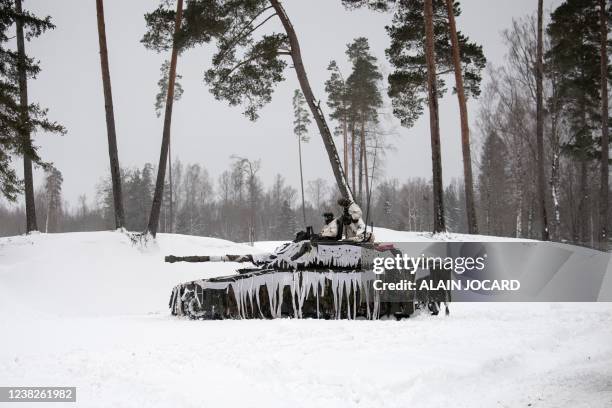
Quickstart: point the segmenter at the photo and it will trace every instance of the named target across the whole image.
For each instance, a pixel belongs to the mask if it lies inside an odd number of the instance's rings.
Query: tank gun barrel
[[[198,263],[209,262],[238,262],[240,263],[249,262],[253,263],[254,261],[253,255],[248,254],[246,255],[232,255],[210,256],[179,256],[169,255],[165,257],[165,262],[169,263],[182,262]]]

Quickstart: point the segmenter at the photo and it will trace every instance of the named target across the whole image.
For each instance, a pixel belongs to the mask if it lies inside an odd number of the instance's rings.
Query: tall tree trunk
[[[584,156],[580,161],[580,184],[579,193],[580,195],[578,205],[578,217],[580,225],[579,230],[580,231],[579,235],[580,245],[588,245],[588,234],[589,214],[587,213],[588,193],[588,165],[587,160]]]
[[[45,233],[48,233],[49,227],[50,206],[51,205],[50,203],[51,201],[49,195],[47,195],[47,207],[46,211],[45,228]]]
[[[553,149],[553,156],[551,164],[551,192],[553,211],[553,240],[560,240],[560,227],[561,223],[560,218],[560,202],[559,198],[560,186],[560,179],[559,175],[560,171],[560,155],[557,136],[555,136],[556,143]],[[550,132],[557,133],[556,124],[555,124]],[[552,122],[556,123],[556,119]]]
[[[465,200],[468,231],[471,234],[478,234],[477,218],[475,209],[473,179],[471,159],[470,133],[467,106],[463,80],[460,56],[460,50],[453,6],[453,0],[446,0],[447,10],[449,21],[449,27],[452,49],[452,54],[457,92],[460,114],[464,178]]]
[[[592,142],[590,134],[588,135],[580,135],[577,143],[580,147],[580,172],[578,210],[579,233],[580,235],[579,244],[587,246],[590,240],[588,234],[590,216],[588,212],[589,202],[589,159],[586,146],[590,146]],[[582,88],[581,103],[581,110],[580,114],[581,118],[582,130],[584,133],[588,130],[586,95],[586,90]],[[583,69],[581,77],[584,81],[585,74]]]
[[[557,241],[561,239],[560,202],[560,161],[561,147],[559,141],[559,100],[558,96],[556,79],[553,75],[551,79],[551,85],[552,91],[550,109],[551,125],[550,140],[552,155],[550,175],[551,195],[553,214],[552,220],[551,239]]]
[[[297,36],[290,20],[279,0],[269,0],[280,20],[287,34],[291,50],[291,55],[294,67],[303,93],[322,137],[339,190],[343,197],[352,202],[354,201],[353,195],[344,172],[333,138],[322,111],[316,101],[310,85],[308,79],[303,62],[299,42]]]
[[[537,150],[537,174],[538,196],[538,205],[541,221],[541,240],[548,241],[550,237],[546,205],[546,192],[544,162],[544,120],[543,97],[543,0],[538,0],[537,33],[536,72],[536,128]]]
[[[112,93],[106,39],[103,0],[96,0],[97,19],[99,43],[101,68],[104,97],[109,157],[110,161],[111,179],[112,186],[115,218],[115,224],[116,228],[121,228],[125,225],[123,202],[120,170],[116,134]]]
[[[168,150],[168,159],[169,161],[168,165],[169,175],[169,216],[170,221],[169,224],[169,232],[174,234],[174,229],[173,224],[174,216],[173,199],[174,201],[173,192],[172,164],[171,141],[169,141]]]
[[[609,195],[609,152],[608,103],[608,58],[607,49],[608,31],[606,7],[606,0],[600,0],[600,15],[601,37],[600,51],[601,65],[601,109],[602,117],[601,170],[600,201],[599,212],[600,224],[599,233],[600,249],[607,250],[608,242],[608,217]]]
[[[28,97],[25,48],[24,39],[23,22],[21,18],[16,18],[16,30],[18,57],[18,78],[20,93],[21,121],[23,125],[21,133],[22,142],[24,146],[31,146],[31,137],[29,129],[25,125],[28,121]],[[36,217],[34,193],[32,165],[31,157],[29,156],[28,149],[24,149],[23,163],[24,165],[24,181],[25,193],[26,215],[26,233],[38,230]],[[22,14],[22,0],[15,0],[16,14]]]
[[[365,192],[366,202],[369,197],[369,184],[368,175],[367,152],[366,141],[365,124],[365,120],[366,119],[362,118],[361,129],[361,138],[362,154],[364,170],[365,186]]]
[[[433,7],[432,0],[425,0],[424,5],[425,32],[426,38],[426,58],[428,86],[428,99],[430,122],[431,143],[433,175],[433,210],[434,214],[433,233],[445,232],[445,223],[443,199],[442,169],[441,162],[440,131],[439,125],[438,92],[437,88],[436,67],[434,43],[433,16]]]
[[[306,217],[305,206],[304,189],[303,174],[302,161],[301,140],[301,136],[298,136],[298,143],[299,163],[300,175],[301,195],[302,207],[303,219],[303,223],[305,229],[306,227]]]
[[[519,197],[517,209],[516,222],[515,230],[516,232],[515,237],[517,238],[521,238],[523,234],[522,229],[523,221],[522,217],[523,211],[523,196],[522,191],[518,191]]]
[[[172,112],[174,97],[174,93],[178,52],[178,47],[176,43],[176,36],[180,28],[183,11],[183,0],[177,0],[177,7],[174,32],[174,40],[171,57],[169,75],[166,104],[165,109],[164,122],[161,149],[154,195],[147,230],[154,238],[158,228],[161,205],[163,198],[163,194],[165,175],[168,157],[170,138]]]
[[[571,238],[573,243],[579,243],[580,239],[580,230],[579,226],[580,220],[579,208],[580,204],[576,199],[576,194],[579,194],[579,187],[580,181],[578,178],[579,169],[578,168],[579,163],[575,160],[568,165],[567,190],[567,194],[570,213],[571,229]]]
[[[359,205],[363,207],[363,126],[361,126],[359,136],[360,134],[359,145],[359,159],[358,164],[359,162],[358,175],[358,197]]]
[[[352,190],[355,191],[356,187],[356,156],[355,133],[355,124],[353,118],[351,121],[351,167],[352,175],[351,179],[352,183]]]
[[[344,117],[343,122],[343,150],[344,168],[345,174],[347,174],[349,170],[348,147],[348,126],[347,119],[348,118]]]

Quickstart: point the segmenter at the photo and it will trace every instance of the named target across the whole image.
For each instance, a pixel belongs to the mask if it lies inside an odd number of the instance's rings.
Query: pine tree
[[[181,44],[179,38],[181,31],[181,25],[183,18],[183,0],[177,0],[176,11],[174,18],[174,24],[170,42],[171,46],[166,45],[166,48],[171,48],[171,53],[170,64],[168,72],[168,79],[162,140],[161,148],[154,194],[146,232],[155,237],[158,229],[166,175],[166,170],[169,154],[170,138],[172,114],[175,88],[178,54],[181,49]],[[156,11],[147,15],[146,19],[149,26],[150,30],[145,36],[142,41],[148,48],[157,49],[164,49],[164,45],[152,40],[149,35],[154,31],[151,27],[158,21],[156,13],[163,12],[163,8],[164,2]]]
[[[143,191],[141,169],[134,169],[130,171],[126,171],[125,178],[125,202],[124,200],[126,219],[126,228],[133,230],[143,229],[146,224],[146,218],[147,210],[142,207]],[[111,196],[112,200],[112,190],[110,190]]]
[[[461,211],[459,207],[460,206],[459,199],[459,193],[456,187],[457,187],[455,183],[450,183],[445,189],[444,194],[445,201],[444,202],[445,206],[446,224],[449,231],[454,232],[459,232]]]
[[[391,38],[391,45],[387,51],[388,59],[397,70],[389,76],[389,93],[391,97],[395,115],[401,120],[404,126],[411,127],[423,112],[423,106],[426,100],[429,105],[432,153],[433,180],[434,232],[444,231],[444,214],[438,109],[437,99],[445,92],[445,83],[442,74],[452,72],[453,65],[446,11],[442,1],[409,0],[399,4],[393,19],[393,26],[386,28]],[[480,46],[470,42],[466,37],[458,33],[458,41],[463,67],[463,82],[467,95],[479,95],[480,73],[486,62]],[[454,6],[458,16],[458,6]]]
[[[336,61],[332,61],[327,69],[332,73],[326,84],[326,91],[328,95],[328,105],[332,110],[331,118],[336,120],[339,125],[335,132],[343,134],[344,144],[344,166],[348,172],[349,164],[349,149],[351,158],[351,181],[353,190],[357,192],[357,199],[363,206],[364,202],[363,189],[365,180],[365,195],[369,197],[369,179],[368,152],[366,141],[368,137],[368,129],[374,128],[378,122],[378,110],[383,103],[379,85],[382,78],[376,58],[371,54],[368,39],[361,37],[347,45],[346,53],[352,65],[352,72],[345,81]],[[351,135],[350,150],[348,146],[348,134]],[[356,160],[356,149],[360,151]]]
[[[361,36],[347,46],[347,55],[353,66],[351,74],[347,80],[347,87],[349,95],[351,118],[359,127],[360,142],[358,196],[362,207],[365,201],[363,194],[363,182],[365,178],[365,195],[369,197],[369,181],[366,139],[366,124],[376,124],[378,120],[378,110],[383,104],[382,98],[379,88],[379,82],[383,79],[377,64],[377,59],[371,54],[368,40]],[[353,131],[353,140],[355,135]]]
[[[455,15],[458,14],[458,3],[454,3],[453,0],[446,0],[446,5],[449,23],[449,32],[451,41],[453,68],[455,76],[455,87],[458,99],[460,114],[463,163],[465,204],[468,229],[469,234],[478,234],[478,229],[475,206],[471,155],[470,134],[466,97],[463,80],[461,61],[461,52],[455,19]]]
[[[155,97],[154,109],[157,117],[160,117],[165,107],[168,92],[170,69],[170,60],[165,60],[160,67],[160,78],[157,83],[158,87],[158,92]],[[176,73],[176,76],[174,86],[174,100],[175,102],[180,100],[184,92],[183,88],[179,81],[182,79],[182,75]]]
[[[444,213],[443,188],[441,157],[440,137],[437,77],[435,54],[435,46],[433,16],[433,7],[432,0],[424,0],[424,7],[425,33],[425,55],[427,78],[428,100],[431,141],[433,176],[432,175],[433,189],[434,233],[444,232],[446,230]]]
[[[281,233],[280,239],[290,239],[295,235],[297,231],[297,227],[295,219],[295,215],[288,201],[284,200],[281,207],[280,217]]]
[[[311,88],[303,62],[298,37],[288,16],[279,0],[259,0],[220,2],[213,0],[191,0],[185,10],[184,27],[177,37],[181,47],[186,48],[210,42],[214,37],[217,45],[217,51],[212,59],[212,68],[205,73],[205,81],[209,84],[211,92],[217,99],[226,101],[232,106],[242,105],[245,109],[244,113],[252,120],[257,119],[259,109],[270,102],[275,85],[284,80],[284,72],[288,64],[284,57],[289,56],[296,72],[300,87],[319,130],[341,193],[349,200],[353,201],[352,193],[347,183],[331,132]],[[173,14],[160,6],[146,38],[154,44],[169,44],[172,38],[167,31],[169,17]],[[284,31],[262,34],[258,39],[254,37],[255,32],[276,16],[280,21]]]
[[[544,162],[544,115],[543,92],[543,79],[544,74],[543,59],[543,0],[538,0],[537,23],[537,45],[535,70],[536,74],[536,133],[537,155],[537,173],[539,214],[541,219],[541,240],[546,241],[550,240],[550,234],[547,214],[546,201],[546,192]]]
[[[508,156],[508,151],[501,138],[496,133],[492,132],[486,135],[481,155],[480,164],[480,173],[478,186],[480,190],[480,205],[483,215],[481,222],[485,234],[502,236],[508,231],[502,216],[506,212],[506,205],[512,201],[508,191],[509,187],[508,182],[511,178],[506,166],[504,158]]]
[[[115,218],[115,227],[118,229],[124,227],[125,221],[119,159],[118,154],[117,141],[115,125],[112,91],[110,75],[106,37],[103,0],[96,0],[97,20],[102,78],[105,107],[107,134],[110,165],[113,194],[113,198]]]
[[[54,28],[50,17],[40,18],[21,8],[21,1],[7,0],[0,0],[0,165],[0,193],[10,201],[15,201],[25,186],[26,200],[26,232],[37,230],[32,173],[32,163],[47,167],[38,155],[36,146],[32,142],[31,135],[38,131],[53,133],[64,133],[65,129],[60,125],[49,120],[46,115],[46,111],[37,104],[28,104],[27,89],[27,78],[34,78],[41,70],[36,61],[25,54],[25,40],[31,40]],[[11,155],[21,155],[24,159],[24,180],[20,180],[11,165]],[[12,29],[15,24],[17,31],[17,50],[10,49],[8,45],[12,37]]]
[[[601,156],[600,145],[604,144],[594,136],[595,129],[602,127],[601,100],[602,79],[601,62],[601,42],[602,34],[600,18],[600,9],[597,1],[589,0],[567,0],[553,11],[547,31],[551,39],[551,47],[546,56],[551,75],[557,79],[559,90],[558,97],[571,132],[570,139],[563,147],[564,153],[577,160],[580,166],[579,175],[579,197],[578,201],[579,227],[578,241],[583,244],[590,243],[592,236],[590,232],[589,209],[591,201],[589,185],[589,163]]]
[[[306,108],[306,102],[302,93],[296,89],[294,93],[293,101],[294,119],[294,133],[297,137],[298,143],[299,167],[300,173],[300,178],[301,194],[303,219],[304,227],[306,227],[306,212],[305,208],[304,185],[303,177],[302,154],[301,143],[309,141],[308,132],[308,126],[311,122],[309,114]]]
[[[62,198],[61,194],[62,190],[63,177],[60,171],[52,165],[46,171],[45,185],[46,203],[47,205],[45,223],[45,232],[58,232],[59,226],[59,221],[62,210]]]
[[[343,4],[349,8],[367,7],[379,11],[388,11],[393,4],[394,15],[392,25],[386,28],[391,40],[391,45],[387,50],[387,55],[395,70],[389,77],[389,95],[392,99],[394,113],[406,127],[412,127],[418,118],[423,114],[425,101],[429,104],[432,147],[433,182],[434,196],[434,231],[438,232],[444,230],[442,171],[439,147],[439,120],[437,110],[437,99],[446,92],[443,75],[454,71],[456,66],[453,62],[451,36],[449,28],[448,11],[445,5],[445,0],[342,0]],[[474,43],[457,31],[457,44],[454,48],[460,50],[462,81],[466,96],[477,96],[480,92],[481,72],[486,63],[481,47]],[[453,17],[460,15],[459,2],[453,2]]]
[[[350,112],[350,105],[349,94],[346,82],[338,66],[336,61],[332,60],[327,68],[330,73],[330,77],[325,83],[325,89],[328,96],[327,101],[327,105],[332,110],[330,117],[338,122],[339,126],[336,130],[336,134],[341,134],[343,138],[343,162],[345,175],[349,172],[348,146],[348,127]],[[355,189],[354,178],[353,176],[352,184],[352,188]]]

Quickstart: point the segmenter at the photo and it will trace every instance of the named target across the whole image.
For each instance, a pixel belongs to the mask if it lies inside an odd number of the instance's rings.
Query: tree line
[[[512,27],[502,33],[509,52],[503,65],[491,68],[489,83],[485,87],[481,101],[477,121],[482,144],[479,183],[483,222],[487,224],[491,233],[501,235],[560,240],[607,249],[609,219],[608,193],[609,147],[608,82],[611,76],[607,53],[610,45],[608,20],[612,17],[602,1],[565,1],[552,12],[545,27],[541,13],[514,21]]]
[[[323,224],[322,213],[329,210],[340,216],[336,202],[339,194],[333,183],[323,179],[308,180],[305,184],[305,198],[303,208],[297,189],[287,183],[281,175],[276,175],[272,183],[266,186],[259,174],[262,165],[259,161],[235,156],[229,168],[213,179],[204,165],[184,163],[175,157],[172,168],[175,183],[171,186],[166,179],[165,191],[169,194],[164,198],[160,212],[160,232],[204,236],[212,236],[240,242],[249,242],[257,240],[291,240],[298,231],[310,226],[318,230]],[[96,197],[80,196],[75,204],[66,203],[62,194],[63,177],[60,171],[54,168],[47,172],[44,183],[34,193],[36,207],[44,210],[37,213],[37,224],[45,227],[41,230],[48,233],[105,230],[111,229],[115,226],[114,204],[111,175],[101,178],[96,188]],[[384,180],[376,185],[372,198],[370,218],[376,226],[402,230],[427,231],[432,229],[431,180],[416,178],[401,182],[396,179]],[[148,221],[148,212],[153,198],[156,168],[147,162],[140,168],[121,168],[121,182],[124,194],[125,227],[131,231],[143,231]],[[463,205],[463,187],[458,179],[445,188],[447,222],[449,231],[467,232]],[[22,220],[25,215],[25,207],[7,207],[0,204],[0,236],[14,236],[25,232]]]
[[[377,156],[385,151],[378,124],[385,88],[394,114],[407,129],[428,110],[432,157],[432,181],[411,180],[409,190],[419,191],[416,186],[430,184],[430,194],[420,196],[430,204],[431,222],[426,223],[434,233],[448,231],[452,218],[461,215],[465,220],[451,222],[465,226],[467,232],[560,239],[603,247],[607,246],[609,217],[608,186],[609,159],[608,62],[610,11],[604,0],[566,0],[545,18],[542,0],[535,1],[536,17],[517,21],[504,35],[509,50],[505,66],[491,69],[489,82],[481,90],[482,72],[487,63],[482,48],[460,31],[456,20],[463,12],[457,0],[339,0],[348,9],[364,8],[393,15],[391,24],[385,28],[391,42],[385,54],[393,69],[385,84],[366,38],[357,38],[347,45],[346,55],[352,71],[344,74],[335,59],[329,65],[330,78],[325,84],[330,118],[336,126],[332,131],[324,114],[322,103],[313,93],[302,58],[298,34],[280,0],[181,0],[160,2],[160,6],[145,15],[146,29],[141,43],[147,48],[170,56],[163,66],[155,108],[164,115],[159,162],[145,171],[149,178],[156,171],[151,201],[143,204],[148,217],[142,235],[155,236],[168,208],[171,225],[178,218],[171,155],[171,125],[174,103],[182,94],[177,71],[181,54],[199,46],[215,50],[205,71],[205,83],[216,99],[241,108],[248,119],[257,120],[261,108],[270,102],[276,85],[283,81],[290,66],[300,86],[294,97],[295,123],[299,151],[307,139],[305,128],[312,118],[328,154],[338,194],[375,212],[381,210],[380,197],[387,193],[372,186]],[[66,129],[46,118],[46,110],[27,101],[27,81],[40,70],[34,59],[25,54],[24,42],[54,28],[49,17],[39,18],[22,9],[20,0],[1,0],[0,61],[3,139],[0,172],[3,195],[12,200],[25,191],[26,232],[38,230],[31,170],[32,162],[50,168],[37,154],[30,135],[37,130],[61,133]],[[131,220],[124,204],[128,199],[119,161],[102,0],[95,0],[111,179],[109,189],[115,228],[141,226],[143,219]],[[449,88],[449,79],[458,100],[464,179],[444,189],[439,102]],[[482,97],[476,121],[482,147],[475,158],[467,106],[468,98]],[[255,191],[258,162],[236,157],[248,191]],[[260,233],[254,194],[247,197],[248,238]],[[13,155],[24,156],[24,181],[19,180],[9,164]],[[307,220],[303,178],[301,174],[302,222]],[[17,50],[7,47],[13,25],[16,30]],[[261,31],[272,19],[280,22],[280,30]],[[341,137],[343,158],[335,147],[334,134]],[[477,162],[478,178],[473,175],[472,163]],[[391,201],[381,207],[395,208]]]
[[[306,182],[306,204],[304,208],[306,220],[302,220],[296,189],[288,185],[280,174],[276,176],[272,185],[266,187],[260,177],[261,162],[241,157],[233,157],[230,167],[220,175],[216,181],[211,178],[205,166],[198,164],[184,164],[176,158],[173,164],[174,184],[170,186],[167,179],[165,189],[168,195],[164,198],[160,211],[160,232],[172,232],[185,234],[214,236],[242,242],[251,242],[255,240],[279,240],[293,238],[297,231],[304,228],[305,223],[318,226],[322,222],[321,208],[333,208],[338,193],[322,178]],[[110,175],[101,179],[96,188],[96,195],[91,201],[84,195],[80,196],[77,204],[72,206],[62,199],[62,174],[53,167],[46,175],[45,183],[36,190],[34,195],[36,207],[45,210],[37,212],[37,223],[44,226],[43,232],[56,232],[106,230],[114,228],[116,220],[115,215],[112,179]],[[133,231],[144,230],[148,222],[148,213],[154,196],[156,168],[151,164],[147,163],[140,168],[120,168],[126,229]],[[0,204],[0,237],[24,233],[25,229],[21,222],[25,213],[25,207],[7,207]],[[170,211],[171,204],[175,211]]]

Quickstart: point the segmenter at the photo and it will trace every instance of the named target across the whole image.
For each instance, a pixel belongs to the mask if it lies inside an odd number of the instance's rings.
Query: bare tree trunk
[[[428,83],[428,94],[431,140],[433,176],[433,206],[434,216],[433,233],[445,232],[445,223],[443,199],[442,169],[441,162],[440,132],[439,123],[438,94],[437,88],[436,67],[434,43],[433,16],[433,7],[432,0],[425,0],[424,5],[425,30],[426,42],[426,59]]]
[[[369,185],[368,174],[367,153],[365,123],[365,119],[362,118],[361,131],[361,137],[362,153],[364,170],[365,184],[365,196],[368,200],[369,196]]]
[[[559,167],[560,163],[560,155],[558,147],[553,148],[553,155],[551,169],[551,190],[553,210],[554,215],[553,220],[553,226],[554,240],[560,240],[560,205],[559,196],[560,188],[559,175],[560,171]]]
[[[343,122],[343,150],[344,168],[345,174],[347,174],[349,170],[348,147],[348,126],[347,119],[348,118],[344,117]]]
[[[363,207],[363,155],[364,151],[363,140],[364,139],[363,132],[363,123],[360,127],[359,153],[359,157],[358,190],[358,197],[359,205]]]
[[[543,98],[543,0],[538,0],[537,33],[536,79],[536,128],[537,150],[537,164],[538,206],[541,219],[541,240],[548,241],[550,237],[545,197],[546,193],[544,164],[544,121]]]
[[[50,203],[51,201],[49,196],[47,193],[47,206],[46,210],[45,229],[45,233],[48,233],[49,225],[50,207],[51,204]]]
[[[519,199],[517,208],[516,223],[515,229],[516,231],[515,237],[517,238],[521,238],[522,236],[522,226],[523,222],[522,218],[523,208],[523,199],[522,192],[519,191]]]
[[[578,180],[578,164],[576,161],[572,161],[567,169],[568,173],[567,194],[570,213],[571,229],[571,238],[573,243],[579,243],[580,239],[580,227],[579,229],[580,217],[579,210],[580,204],[576,202],[576,195],[579,188],[580,180]]]
[[[315,98],[309,83],[302,59],[300,47],[297,36],[289,18],[279,0],[269,0],[280,20],[288,36],[293,64],[300,84],[301,89],[305,97],[323,140],[338,187],[343,197],[352,202],[354,201],[353,195],[346,178],[333,138],[322,111]]]
[[[589,214],[587,213],[588,191],[588,168],[587,159],[583,157],[580,161],[580,183],[579,194],[580,194],[578,206],[578,214],[580,225],[580,234],[579,238],[580,240],[579,245],[586,245],[588,242],[588,234]]]
[[[351,167],[352,175],[351,179],[352,183],[352,190],[355,191],[356,187],[356,156],[355,133],[355,124],[353,119],[351,122]]]
[[[594,249],[595,241],[594,231],[595,233],[594,224],[594,215],[592,211],[589,212],[590,215],[589,220],[589,239],[590,247]]]
[[[20,93],[21,120],[24,125],[28,122],[28,98],[25,49],[24,39],[23,22],[21,18],[16,18],[16,30],[18,57],[18,78]],[[24,167],[24,181],[25,193],[26,215],[26,233],[38,230],[36,217],[34,193],[32,165],[31,157],[29,156],[28,149],[24,149],[23,161]],[[21,135],[24,146],[31,146],[31,136],[28,127],[23,125]],[[15,0],[16,14],[22,14],[22,0]]]
[[[115,218],[115,224],[116,228],[122,228],[125,224],[122,193],[121,179],[115,125],[111,83],[110,76],[106,38],[103,0],[96,0],[97,19],[100,54],[101,68],[105,106],[106,122],[112,186]]]
[[[469,234],[478,234],[478,228],[474,199],[473,176],[472,171],[470,141],[470,133],[467,106],[463,80],[460,56],[460,48],[458,38],[453,5],[453,0],[446,0],[453,59],[455,78],[460,113],[464,179],[464,184],[466,204],[466,211],[468,230]]]
[[[551,98],[551,124],[550,141],[552,153],[550,182],[551,188],[551,195],[553,214],[551,239],[558,241],[561,239],[560,204],[560,160],[559,125],[559,102],[557,88],[556,78],[552,77],[551,80],[552,93]]]
[[[527,206],[528,210],[527,225],[527,237],[531,239],[533,236],[533,227],[532,229],[533,223],[533,206],[534,208],[532,201],[528,202]]]
[[[173,203],[174,198],[173,195],[173,189],[172,166],[171,142],[171,141],[169,141],[168,148],[168,157],[169,163],[168,162],[169,177],[169,218],[170,219],[169,226],[169,231],[166,232],[174,233],[174,226],[173,222],[174,218]]]
[[[299,164],[300,173],[301,195],[302,207],[303,219],[303,223],[305,229],[306,227],[306,219],[305,204],[304,191],[303,172],[302,161],[301,140],[301,136],[298,136],[298,142]]]
[[[176,75],[176,70],[178,55],[178,48],[176,42],[176,36],[180,28],[183,11],[183,0],[178,0],[177,5],[174,34],[175,37],[171,55],[167,95],[165,110],[163,132],[160,156],[155,190],[147,230],[154,238],[158,228],[161,205],[163,198],[163,192],[170,140],[171,123]]]
[[[601,42],[600,49],[601,57],[601,110],[602,116],[601,171],[599,217],[600,217],[600,229],[599,233],[600,249],[604,250],[608,250],[608,218],[609,196],[609,152],[608,103],[608,56],[607,51],[608,31],[606,7],[606,0],[600,0],[600,10]]]

